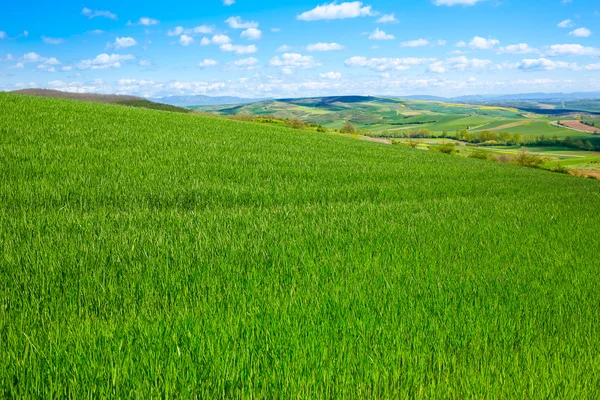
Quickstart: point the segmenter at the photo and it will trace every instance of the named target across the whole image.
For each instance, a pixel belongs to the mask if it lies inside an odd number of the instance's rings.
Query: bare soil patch
[[[586,132],[595,133],[600,133],[600,128],[596,127],[589,126],[584,124],[579,121],[575,120],[564,120],[566,121],[561,121],[561,124],[572,129],[573,129]]]

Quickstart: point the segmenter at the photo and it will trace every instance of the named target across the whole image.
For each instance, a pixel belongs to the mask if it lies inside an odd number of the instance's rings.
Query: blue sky
[[[40,87],[79,92],[120,93],[153,97],[201,94],[213,96],[274,97],[354,94],[395,95],[427,94],[445,96],[497,93],[600,91],[600,3],[594,0],[445,0],[320,2],[313,0],[290,0],[283,2],[268,0],[182,0],[172,4],[161,1],[71,1],[52,2],[33,0],[26,2],[5,2],[0,15],[0,90]]]

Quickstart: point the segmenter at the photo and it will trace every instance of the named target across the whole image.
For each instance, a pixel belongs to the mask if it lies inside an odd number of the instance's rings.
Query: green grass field
[[[328,398],[531,399],[600,397],[600,242],[600,182],[526,168],[356,140],[339,136],[201,116],[0,93],[0,398]]]
[[[278,118],[296,118],[309,123],[321,125],[329,129],[340,129],[347,120],[360,129],[370,131],[373,135],[414,130],[425,128],[436,134],[440,134],[444,131],[451,133],[465,129],[475,132],[486,130],[503,131],[513,134],[518,133],[527,138],[534,138],[540,136],[564,138],[569,136],[576,140],[595,140],[592,135],[550,125],[551,121],[561,119],[573,119],[573,116],[562,117],[547,115],[535,115],[528,113],[527,119],[522,111],[511,107],[493,107],[481,105],[458,104],[427,101],[354,96],[347,97],[276,100],[232,106],[214,106],[194,107],[199,111],[227,116],[242,114],[257,115],[272,115]],[[580,102],[581,107],[592,110],[594,102]],[[525,124],[500,129],[496,128],[520,122]]]

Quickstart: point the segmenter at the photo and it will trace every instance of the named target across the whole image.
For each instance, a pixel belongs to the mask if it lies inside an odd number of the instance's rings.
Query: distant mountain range
[[[169,96],[167,97],[148,99],[152,101],[181,107],[200,106],[225,105],[232,104],[245,104],[269,100],[265,98],[261,99],[255,99],[226,96],[222,96],[214,97],[202,95],[191,95],[189,96]]]
[[[475,103],[518,101],[545,101],[554,102],[580,100],[595,100],[600,99],[600,92],[577,92],[573,93],[530,93],[518,94],[496,95],[470,95],[447,98],[435,96],[420,95],[410,96],[398,96],[396,97],[412,100],[422,100],[448,102]]]

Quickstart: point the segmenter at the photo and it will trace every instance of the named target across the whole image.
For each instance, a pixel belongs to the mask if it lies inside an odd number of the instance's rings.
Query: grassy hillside
[[[543,135],[548,136],[585,138],[589,135],[550,125],[551,121],[559,118],[552,115],[537,115],[511,107],[501,107],[485,105],[472,105],[457,103],[358,96],[344,96],[301,99],[288,99],[265,101],[249,104],[221,106],[195,107],[199,111],[228,116],[244,114],[257,115],[272,115],[278,118],[296,118],[309,123],[318,124],[330,129],[340,129],[347,120],[358,127],[376,133],[388,134],[425,128],[440,135],[443,131],[452,132],[465,129],[475,132],[480,130],[493,129],[512,124],[518,125],[506,127],[506,131],[532,137]],[[526,103],[531,108],[532,104]]]
[[[338,136],[214,118],[0,93],[0,397],[329,398],[597,398],[600,394],[600,281],[599,266],[600,182],[530,169],[363,141]]]
[[[89,102],[111,104],[115,104],[132,107],[146,108],[150,109],[174,112],[189,113],[189,109],[150,101],[139,97],[124,95],[103,94],[81,93],[61,92],[63,91],[44,89],[22,89],[12,93],[18,94],[43,97],[67,99]]]

